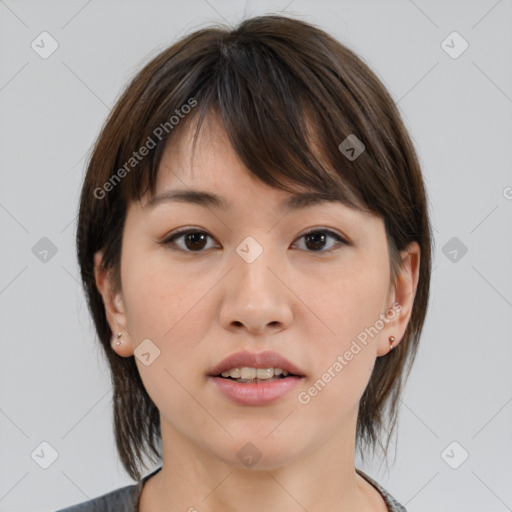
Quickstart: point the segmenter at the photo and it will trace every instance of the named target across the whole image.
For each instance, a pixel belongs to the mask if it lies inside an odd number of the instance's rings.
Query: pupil
[[[205,238],[206,238],[204,233],[198,233],[193,233],[186,235],[187,247],[190,249],[200,249],[204,247]],[[192,239],[192,244],[190,247],[190,242]],[[198,239],[200,240],[199,244],[197,244]]]
[[[320,249],[322,248],[324,243],[325,243],[325,235],[320,233],[316,233],[312,234],[306,236],[308,241],[313,240],[313,249]],[[320,242],[317,240],[316,244],[315,241],[318,237],[320,240]],[[309,246],[308,244],[308,248],[312,248]]]

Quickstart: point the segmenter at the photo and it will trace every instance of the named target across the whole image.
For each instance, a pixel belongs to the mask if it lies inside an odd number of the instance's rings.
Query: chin
[[[239,469],[247,469],[252,471],[265,470],[274,470],[287,465],[292,462],[299,455],[302,450],[297,446],[297,442],[290,441],[294,438],[288,435],[284,436],[287,440],[281,439],[272,439],[266,435],[275,427],[275,423],[271,429],[266,429],[264,435],[261,430],[257,432],[252,437],[246,430],[243,435],[235,436],[227,442],[226,450],[222,450],[218,455],[226,464],[233,466]],[[220,445],[216,445],[213,451],[217,451]],[[226,453],[230,453],[230,457],[226,458]]]

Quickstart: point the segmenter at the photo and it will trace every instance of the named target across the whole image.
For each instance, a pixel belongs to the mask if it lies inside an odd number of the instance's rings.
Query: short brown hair
[[[360,401],[357,425],[357,442],[364,457],[364,445],[374,449],[384,426],[389,427],[388,443],[397,418],[402,387],[413,363],[427,310],[431,268],[431,234],[424,183],[414,147],[391,96],[369,67],[348,48],[314,25],[287,16],[269,15],[247,19],[233,29],[217,25],[191,33],[157,55],[134,77],[106,120],[91,156],[81,194],[77,233],[77,254],[88,303],[98,335],[110,366],[114,390],[113,410],[116,444],[124,467],[131,477],[139,481],[145,456],[160,456],[160,413],[143,386],[133,357],[121,357],[110,348],[111,332],[94,276],[94,253],[103,249],[103,264],[121,288],[120,273],[121,240],[128,205],[146,193],[154,194],[160,159],[165,145],[194,121],[197,136],[206,114],[214,113],[225,128],[233,147],[250,173],[267,185],[289,191],[287,184],[297,184],[341,198],[348,206],[377,213],[385,222],[393,283],[400,273],[400,251],[415,240],[421,249],[421,262],[415,300],[407,329],[401,343],[387,356],[378,358],[368,385]],[[356,159],[349,159],[338,147],[351,134],[366,147]],[[145,157],[132,162],[134,151],[146,146]],[[385,420],[385,406],[390,412]]]

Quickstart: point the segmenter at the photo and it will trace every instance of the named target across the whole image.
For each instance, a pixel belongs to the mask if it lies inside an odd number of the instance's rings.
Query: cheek
[[[151,270],[145,267],[126,266],[126,275],[123,279],[123,289],[125,298],[128,327],[130,334],[136,338],[132,341],[137,342],[139,337],[158,338],[171,327],[173,319],[172,315],[176,310],[177,302],[175,296],[163,277],[158,275],[157,269]]]
[[[194,306],[198,304],[204,291],[204,285],[194,280],[178,266],[170,265],[166,259],[163,251],[149,251],[143,252],[136,249],[130,250],[127,246],[126,251],[127,255],[123,262],[122,275],[123,289],[130,332],[139,337],[155,338],[162,342],[171,337],[177,337],[175,333],[178,329],[183,329],[182,324],[190,324],[190,316],[195,315]]]
[[[325,340],[325,346],[335,346],[339,349],[349,345],[352,339],[366,328],[374,324],[384,311],[385,301],[389,283],[389,270],[385,262],[373,259],[365,258],[357,253],[352,259],[347,261],[343,267],[326,275],[320,282],[316,276],[308,280],[303,279],[296,282],[303,282],[301,297],[312,312],[321,322],[315,325],[324,333],[320,339]],[[309,339],[316,340],[314,336]]]
[[[375,326],[384,310],[384,306],[389,282],[388,268],[385,262],[366,261],[362,258],[357,258],[341,272],[334,273],[317,288],[308,287],[306,281],[304,290],[315,288],[315,292],[303,293],[304,301],[314,315],[307,313],[314,320],[303,324],[309,326],[304,338],[311,340],[314,371],[304,401],[314,403],[318,409],[315,414],[323,415],[337,410],[341,412],[354,409],[366,387],[375,363],[379,334],[369,328]]]
[[[205,335],[200,331],[204,326],[200,319],[205,313],[199,301],[205,290],[188,283],[190,278],[186,279],[182,273],[172,273],[163,264],[149,258],[137,260],[134,252],[125,262],[123,278],[123,288],[129,333],[136,350],[138,345],[144,340],[149,339],[157,348],[153,349],[157,355],[149,365],[145,365],[142,359],[134,358],[146,390],[164,416],[171,417],[175,415],[187,417],[187,406],[190,402],[190,398],[184,390],[191,387],[188,383],[192,375],[197,375],[197,360],[194,356],[194,349]],[[197,410],[197,421],[205,420]]]
[[[150,367],[139,365],[142,379],[153,379],[153,375],[161,373],[167,381],[170,375],[161,372],[166,370],[181,381],[190,377],[193,372],[197,373],[197,358],[193,357],[195,349],[200,351],[200,343],[207,335],[206,331],[211,324],[209,317],[212,308],[205,295],[209,288],[208,283],[200,279],[193,279],[177,265],[170,265],[166,258],[150,252],[143,253],[134,249],[125,251],[127,255],[122,268],[123,290],[125,299],[128,330],[136,348],[142,340],[150,339],[160,351],[158,357]]]

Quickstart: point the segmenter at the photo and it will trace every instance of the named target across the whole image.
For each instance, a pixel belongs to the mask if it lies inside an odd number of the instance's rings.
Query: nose
[[[220,311],[220,320],[223,327],[229,330],[240,330],[245,329],[251,333],[260,335],[273,334],[289,327],[293,319],[293,305],[294,295],[290,289],[289,279],[283,270],[283,265],[277,263],[275,258],[272,258],[268,251],[263,251],[256,260],[249,262],[235,252],[232,262],[233,266],[231,270],[223,281],[222,300]]]

